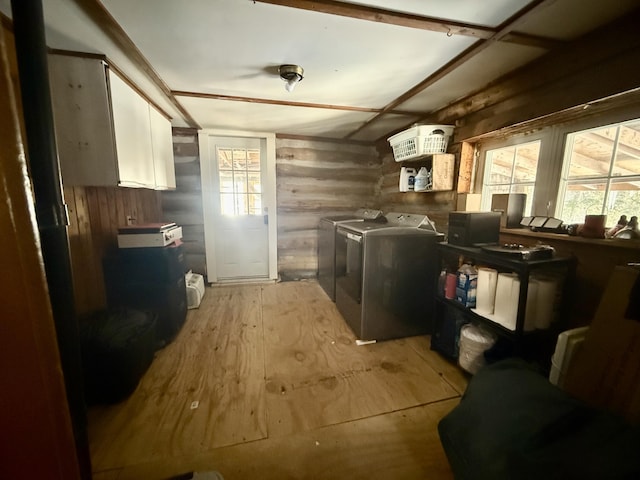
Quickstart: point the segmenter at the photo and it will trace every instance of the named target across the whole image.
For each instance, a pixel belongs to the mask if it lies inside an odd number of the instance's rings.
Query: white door
[[[265,137],[237,136],[225,136],[205,132],[200,134],[200,152],[201,158],[207,273],[208,282],[277,278],[276,254],[270,246],[276,243],[270,241],[270,235],[275,233],[275,166],[271,176],[269,157],[275,157],[275,149]],[[273,148],[273,155],[269,155],[269,146]]]

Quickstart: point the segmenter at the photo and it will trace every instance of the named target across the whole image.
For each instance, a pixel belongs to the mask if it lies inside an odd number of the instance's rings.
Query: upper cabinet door
[[[170,121],[159,112],[153,106],[149,105],[149,114],[151,126],[151,135],[155,173],[156,189],[176,189],[172,134]]]
[[[115,146],[113,142],[114,135],[112,125],[110,101],[105,76],[105,63],[100,60],[72,56],[50,55],[48,61],[58,151],[63,181],[66,186],[86,185],[103,186],[117,186],[118,176]]]
[[[109,69],[109,78],[113,120],[119,175],[119,185],[123,186],[155,188],[155,178],[150,129],[149,106],[148,102]]]

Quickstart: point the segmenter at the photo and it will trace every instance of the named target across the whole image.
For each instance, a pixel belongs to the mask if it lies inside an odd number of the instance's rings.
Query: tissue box
[[[475,307],[476,303],[477,285],[477,281],[478,273],[473,273],[457,272],[456,296],[456,300],[466,307]]]

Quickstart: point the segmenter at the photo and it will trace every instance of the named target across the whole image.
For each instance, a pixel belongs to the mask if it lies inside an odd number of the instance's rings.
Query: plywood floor
[[[423,336],[359,346],[334,305],[314,280],[263,285],[209,287],[199,309],[189,311],[185,325],[175,340],[158,354],[133,395],[118,405],[89,409],[89,430],[94,476],[96,480],[163,479],[189,471],[219,470],[227,480],[246,479],[453,479],[437,435],[437,422],[457,404],[468,380],[465,374],[430,350],[428,337]]]

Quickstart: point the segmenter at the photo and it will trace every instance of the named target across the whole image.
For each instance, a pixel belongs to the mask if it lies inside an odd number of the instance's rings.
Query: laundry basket
[[[448,142],[453,132],[454,127],[449,125],[415,125],[410,128],[402,132],[396,134],[388,138],[388,140],[393,150],[394,157],[396,162],[417,159],[429,155],[441,153],[446,153]]]

